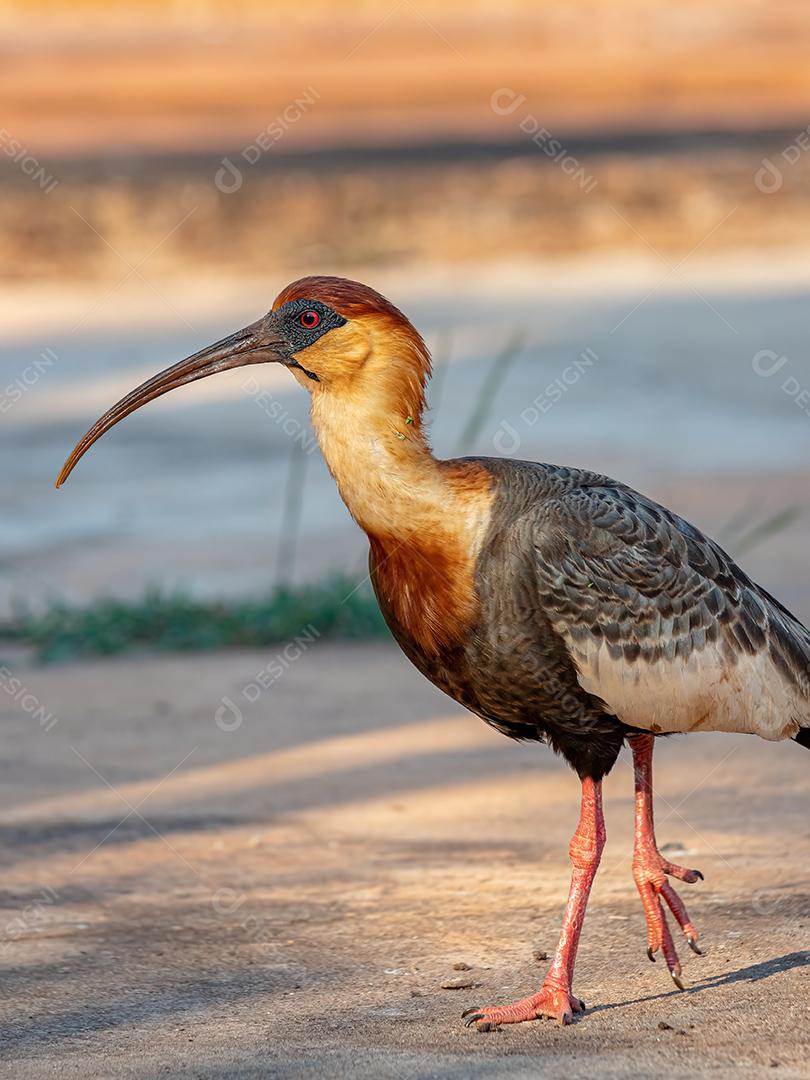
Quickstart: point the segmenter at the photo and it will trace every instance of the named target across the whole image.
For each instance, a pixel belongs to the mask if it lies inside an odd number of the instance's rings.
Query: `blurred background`
[[[435,351],[436,377],[431,392],[433,439],[438,453],[506,454],[592,467],[640,487],[711,531],[802,615],[810,615],[805,535],[810,441],[807,274],[810,263],[810,9],[799,0],[650,0],[365,2],[214,0],[126,3],[31,1],[1,4],[0,125],[0,437],[5,464],[0,525],[0,611],[4,617],[66,601],[86,605],[107,594],[137,600],[150,585],[203,597],[242,597],[339,573],[362,577],[366,544],[340,503],[312,438],[305,396],[280,369],[230,373],[166,397],[106,436],[57,495],[51,482],[73,442],[102,411],[143,378],[264,313],[287,280],[313,271],[358,277],[384,292],[409,314]]]
[[[644,921],[631,874],[633,774],[624,751],[606,789],[610,838],[585,927],[578,986],[595,1009],[571,1033],[540,1024],[489,1039],[467,1038],[456,1018],[464,1007],[525,993],[557,940],[578,785],[558,757],[502,738],[421,679],[386,635],[365,578],[366,542],[341,503],[311,434],[307,397],[281,368],[237,370],[168,394],[105,435],[58,493],[52,484],[72,445],[100,414],[143,379],[264,314],[288,281],[311,272],[353,276],[381,290],[409,315],[432,347],[431,438],[439,455],[505,455],[589,467],[635,485],[709,531],[798,616],[810,621],[810,297],[810,7],[805,0],[48,0],[0,1],[0,976],[0,1045],[13,1080],[69,1075],[124,1077],[390,1076],[663,1075],[722,1078],[807,1075],[804,924],[808,913],[805,751],[726,735],[667,740],[656,765],[656,818],[662,851],[707,877],[683,896],[709,950],[686,961],[690,993],[674,997],[666,972],[644,959]]]

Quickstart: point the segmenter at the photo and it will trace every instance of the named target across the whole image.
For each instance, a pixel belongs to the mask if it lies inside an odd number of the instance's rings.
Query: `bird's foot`
[[[467,1009],[462,1015],[468,1028],[474,1025],[479,1032],[494,1031],[502,1024],[510,1024],[537,1019],[543,1017],[555,1020],[561,1025],[570,1024],[573,1020],[574,1014],[585,1010],[585,1003],[572,995],[565,989],[546,983],[539,992],[509,1005],[484,1007]]]
[[[645,847],[635,853],[633,863],[633,876],[642,901],[647,925],[648,939],[647,955],[654,963],[656,952],[661,950],[671,976],[679,989],[685,989],[681,980],[682,967],[667,922],[661,902],[663,898],[679,925],[692,951],[702,956],[698,943],[698,933],[691,921],[685,906],[666,878],[670,876],[688,883],[694,883],[703,879],[703,874],[697,870],[684,868],[663,858],[655,847]]]

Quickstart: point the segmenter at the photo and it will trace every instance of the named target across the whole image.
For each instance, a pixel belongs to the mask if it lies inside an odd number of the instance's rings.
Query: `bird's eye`
[[[299,315],[299,322],[305,329],[313,329],[320,323],[320,316],[315,310],[306,310]]]

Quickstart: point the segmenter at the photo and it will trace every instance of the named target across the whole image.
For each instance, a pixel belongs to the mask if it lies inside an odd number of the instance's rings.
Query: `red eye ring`
[[[320,323],[320,315],[315,311],[310,309],[303,312],[299,315],[299,324],[306,329],[313,329]]]

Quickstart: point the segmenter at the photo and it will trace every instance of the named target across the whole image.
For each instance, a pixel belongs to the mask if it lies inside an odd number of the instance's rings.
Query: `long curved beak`
[[[81,458],[96,441],[118,422],[145,404],[176,388],[228,369],[257,363],[278,362],[294,366],[289,343],[279,331],[272,312],[262,319],[183,360],[151,378],[129,393],[104,414],[77,443],[64,465],[56,481],[57,489],[63,484]]]

